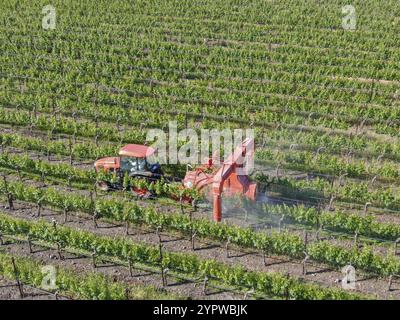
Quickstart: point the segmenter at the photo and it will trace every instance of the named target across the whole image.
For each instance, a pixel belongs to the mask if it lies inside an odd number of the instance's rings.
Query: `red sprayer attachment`
[[[240,194],[254,201],[256,197],[256,183],[251,182],[247,174],[248,172],[248,168],[252,162],[254,155],[254,139],[249,138],[244,140],[242,144],[231,154],[218,170],[210,174],[205,173],[203,168],[199,168],[194,171],[187,172],[184,181],[184,185],[189,188],[195,188],[199,190],[212,183],[213,209],[213,215],[214,221],[219,222],[222,220],[222,193],[227,196],[232,196],[236,194]]]

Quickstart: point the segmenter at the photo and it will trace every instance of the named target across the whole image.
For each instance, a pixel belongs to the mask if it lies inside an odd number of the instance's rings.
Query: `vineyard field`
[[[400,99],[399,1],[235,0],[97,0],[3,0],[0,12],[0,300],[267,300],[333,300],[400,300]],[[206,145],[207,158],[202,159],[204,132],[224,136],[216,150]],[[227,137],[243,131],[252,133],[251,138],[234,141],[227,152]],[[150,141],[154,135],[166,138],[167,161],[163,162],[163,147]],[[194,153],[197,163],[185,162],[188,153]],[[199,137],[192,148],[186,148],[192,136]],[[170,154],[174,145],[180,152]],[[237,185],[244,186],[236,195]]]

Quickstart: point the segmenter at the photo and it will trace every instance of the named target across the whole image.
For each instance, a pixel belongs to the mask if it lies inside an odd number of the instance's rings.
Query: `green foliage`
[[[400,226],[396,224],[379,222],[372,216],[363,216],[356,214],[349,214],[342,211],[328,212],[330,211],[320,211],[313,207],[307,207],[303,205],[290,206],[288,205],[274,205],[264,204],[263,209],[267,214],[280,216],[285,215],[285,217],[291,219],[296,222],[317,228],[321,225],[327,230],[345,232],[351,234],[357,233],[364,236],[394,241],[400,237]]]
[[[113,300],[138,299],[142,300],[147,299],[173,299],[178,297],[160,291],[150,286],[129,286],[122,282],[112,280],[111,278],[98,273],[89,272],[79,274],[71,269],[60,267],[56,267],[56,287],[55,291],[62,295],[66,295],[75,299],[92,300]],[[14,256],[15,263],[18,273],[19,280],[34,287],[41,288],[46,273],[42,272],[43,264],[30,258]],[[15,274],[11,260],[13,256],[3,252],[0,252],[0,275],[10,279],[15,280]]]
[[[310,196],[319,197],[325,197],[329,199],[330,195],[334,194],[337,198],[337,200],[352,203],[356,203],[364,205],[367,201],[377,207],[398,210],[400,209],[400,195],[398,191],[390,187],[388,187],[370,190],[368,183],[369,182],[349,181],[342,187],[333,186],[329,181],[319,178],[311,180],[297,180],[289,178],[279,178],[266,176],[258,173],[254,179],[258,182],[266,184],[270,187],[272,186],[278,189],[279,191],[292,197],[309,199]]]
[[[215,279],[227,286],[233,286],[241,288],[253,288],[263,295],[295,299],[358,299],[360,296],[337,289],[327,288],[305,283],[298,280],[275,273],[254,272],[246,270],[241,267],[234,267],[211,260],[203,260],[194,255],[168,252],[164,250],[162,264],[172,271],[196,277],[200,275]],[[85,231],[73,229],[63,226],[54,227],[45,221],[34,222],[11,217],[0,213],[0,231],[5,234],[23,237],[29,235],[35,240],[39,240],[49,244],[62,243],[64,248],[90,253],[96,250],[98,255],[126,262],[128,260],[154,267],[160,266],[160,254],[158,248],[140,243],[135,243],[128,239],[104,237]],[[94,295],[101,298],[122,298],[118,286],[115,287],[116,292],[113,291],[113,287],[108,287],[105,291],[106,282],[97,279],[89,282],[84,288],[89,288],[89,292],[98,292]],[[68,283],[66,280],[61,283]],[[283,290],[286,287],[289,291]],[[84,291],[79,293],[83,295]]]
[[[128,221],[135,224],[149,226],[154,228],[159,227],[189,235],[195,231],[198,237],[225,241],[230,239],[231,243],[241,246],[265,251],[271,254],[285,255],[297,259],[304,257],[304,251],[309,250],[311,259],[327,264],[336,268],[358,260],[357,256],[351,250],[341,248],[335,245],[322,242],[312,244],[306,247],[302,238],[296,235],[287,233],[274,233],[270,235],[256,232],[246,228],[215,223],[207,219],[195,219],[191,221],[188,216],[180,214],[165,214],[157,211],[153,208],[143,208],[136,204],[118,200],[108,199],[96,200],[96,210],[101,217],[117,221]],[[57,190],[47,189],[48,196],[45,191],[42,195],[43,203],[56,208],[64,208],[67,204],[71,211],[78,211],[93,214],[91,200],[84,197],[72,194],[64,195]],[[37,193],[34,188],[26,187],[20,183],[9,183],[9,191],[13,193],[16,199],[31,202],[36,202]],[[392,260],[385,260],[376,256],[376,265],[367,266],[362,263],[356,266],[367,271],[376,272],[380,270],[384,276],[390,269],[387,265],[392,264]],[[324,246],[328,246],[334,251],[335,255],[320,255],[320,249],[324,254]],[[0,181],[0,192],[5,193],[4,183]],[[21,228],[25,224],[17,224],[14,228]]]

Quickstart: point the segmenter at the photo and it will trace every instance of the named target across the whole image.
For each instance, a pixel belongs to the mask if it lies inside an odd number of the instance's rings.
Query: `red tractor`
[[[103,191],[107,191],[111,189],[122,189],[122,180],[127,172],[129,177],[138,178],[142,178],[151,181],[159,180],[163,175],[161,167],[158,163],[153,163],[148,159],[154,155],[156,151],[154,148],[146,146],[134,144],[129,144],[120,149],[118,157],[112,157],[102,158],[93,163],[97,172],[102,170],[109,173],[115,173],[120,179],[115,184],[108,181],[102,181],[98,183],[98,187]]]
[[[247,161],[252,159],[254,155],[254,139],[247,139],[220,165],[216,165],[214,160],[210,158],[205,165],[199,167],[192,171],[187,171],[182,184],[184,188],[194,188],[205,193],[210,194],[213,198],[213,216],[215,221],[221,221],[222,215],[222,211],[221,198],[223,192],[225,196],[230,196],[238,194],[242,195],[252,200],[256,199],[256,183],[252,182],[246,173],[241,172],[239,175],[237,169],[243,169]],[[109,157],[100,159],[95,162],[96,171],[104,170],[116,174],[120,177],[119,182],[113,184],[109,182],[101,182],[99,186],[102,190],[121,189],[123,176],[128,172],[129,177],[145,178],[150,181],[154,181],[164,177],[161,167],[158,163],[153,163],[149,158],[157,152],[154,148],[146,146],[133,144],[129,144],[120,149],[119,153],[119,157]],[[146,190],[133,190],[136,192],[146,192]],[[178,181],[173,179],[164,179],[167,181]]]

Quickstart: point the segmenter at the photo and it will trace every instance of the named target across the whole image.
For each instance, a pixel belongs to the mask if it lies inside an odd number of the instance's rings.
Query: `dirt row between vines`
[[[280,230],[279,223],[279,216],[266,217],[259,217],[260,212],[255,215],[251,212],[246,216],[243,210],[232,205],[224,209],[223,217],[223,221],[229,224],[235,225],[263,232],[267,232]],[[141,200],[134,197],[129,197],[125,198],[122,192],[115,191],[106,193],[98,193],[97,199],[109,199],[135,202],[138,206],[155,208],[157,211],[169,214],[176,213],[182,213],[178,203],[163,203],[156,200]],[[320,235],[323,238],[349,249],[353,248],[353,239],[354,235],[346,233],[339,233],[327,230],[323,230]],[[317,241],[316,236],[317,230],[300,224],[291,224],[289,220],[282,223],[281,229],[302,236],[306,230],[308,234],[309,241]],[[373,244],[373,248],[374,252],[385,256],[392,248],[392,243],[387,241],[381,242],[372,239],[360,237],[360,245],[369,244]],[[191,206],[183,206],[183,214],[192,213],[194,219],[200,218],[207,219],[212,219],[211,208],[207,207],[203,208],[198,208],[194,211]],[[52,185],[46,184],[45,188],[50,187],[60,191],[65,194],[72,193],[89,198],[90,194],[89,190],[72,188],[62,185]],[[23,178],[23,183],[43,189],[43,183],[27,178]],[[7,176],[10,181],[20,181],[19,177],[13,174]],[[253,209],[258,211],[258,208]]]
[[[42,290],[23,284],[23,291],[24,295],[21,297],[19,289],[15,280],[11,280],[0,276],[0,300],[69,300],[69,298],[62,296],[57,297],[53,294],[45,292]]]
[[[210,259],[225,263],[229,265],[241,265],[249,270],[265,272],[273,271],[290,274],[290,275],[323,285],[333,287],[341,287],[340,281],[344,276],[341,272],[335,271],[320,265],[312,264],[307,264],[307,275],[303,276],[302,271],[302,266],[298,261],[294,261],[285,257],[272,256],[267,259],[267,266],[264,266],[263,259],[261,254],[250,250],[246,250],[230,246],[228,257],[225,245],[217,242],[201,240],[201,241],[196,240],[196,250],[192,251],[191,244],[188,237],[183,237],[179,235],[165,232],[161,232],[162,242],[165,249],[172,252],[176,252],[194,254],[200,258],[205,259]],[[146,230],[135,228],[130,228],[128,237],[125,233],[125,224],[113,224],[101,221],[96,229],[92,221],[70,215],[66,226],[76,229],[89,231],[98,235],[114,237],[127,237],[135,242],[142,242],[151,245],[158,245],[159,239],[156,233],[152,230]],[[387,280],[375,278],[367,275],[358,275],[357,288],[358,291],[372,295],[376,293],[381,298],[400,298],[400,285],[394,284],[391,292],[387,292]],[[37,221],[37,218],[33,216],[36,212],[35,206],[17,203],[14,211],[5,210],[9,215],[29,220]],[[45,209],[42,218],[49,222],[55,220],[62,225],[63,221],[63,216],[53,211]],[[91,264],[91,259],[86,259],[86,264]],[[161,280],[157,279],[156,284]]]
[[[224,209],[223,220],[227,223],[244,227],[249,227],[255,230],[262,231],[279,230],[279,216],[265,217],[265,213],[261,212],[257,207],[251,208],[247,217],[243,210],[231,206]],[[132,201],[143,207],[153,207],[157,210],[164,213],[182,213],[178,202],[168,201],[168,202],[156,200],[141,200],[131,196],[125,197],[123,192],[117,192],[115,191],[106,193],[100,192],[97,197],[99,199],[120,199],[124,201]],[[353,234],[336,232],[323,230],[320,235],[326,238],[338,245],[351,249],[353,246]],[[315,240],[317,230],[300,224],[291,224],[290,221],[284,221],[281,228],[302,236],[306,230],[311,241]],[[388,241],[381,242],[377,239],[373,239],[362,237],[360,239],[360,244],[371,244],[375,253],[385,255],[392,250],[392,243]],[[78,189],[60,184],[46,184],[46,187],[50,187],[59,190],[65,194],[73,193],[81,196],[90,197],[90,192],[85,189]],[[186,214],[193,212],[193,218],[199,218],[212,219],[211,207],[198,208],[194,213],[191,206],[185,206],[182,211]],[[24,177],[22,181],[28,185],[35,186],[39,188],[43,187],[43,183]],[[20,181],[16,174],[12,174],[7,176],[10,181]]]

